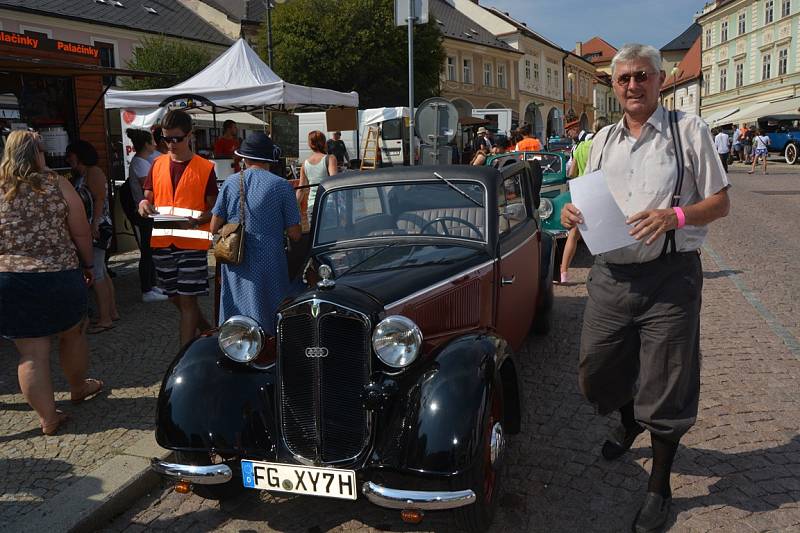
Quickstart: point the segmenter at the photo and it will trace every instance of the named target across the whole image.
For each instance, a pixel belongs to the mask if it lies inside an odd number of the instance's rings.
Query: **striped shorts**
[[[209,294],[208,273],[208,260],[206,251],[198,250],[183,250],[170,247],[153,249],[153,262],[155,266],[158,285],[165,291],[168,296],[182,295],[193,296],[205,295]]]

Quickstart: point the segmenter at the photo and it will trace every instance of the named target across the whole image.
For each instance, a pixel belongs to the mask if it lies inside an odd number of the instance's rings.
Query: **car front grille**
[[[355,458],[365,449],[369,436],[369,415],[362,403],[361,394],[368,381],[370,372],[370,322],[363,315],[329,303],[316,300],[297,305],[281,314],[278,330],[279,409],[284,442],[292,453],[300,458],[316,464],[343,462]]]

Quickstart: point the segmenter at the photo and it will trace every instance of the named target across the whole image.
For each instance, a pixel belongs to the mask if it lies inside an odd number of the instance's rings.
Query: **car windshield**
[[[324,245],[353,240],[383,238],[390,240],[395,236],[412,237],[434,237],[464,239],[472,241],[486,242],[487,213],[483,206],[487,205],[485,188],[482,183],[448,178],[447,181],[419,181],[380,185],[367,185],[326,192],[320,201],[317,215],[318,221],[315,245]]]
[[[562,158],[556,154],[524,153],[524,160],[538,160],[540,164],[543,174],[559,174],[562,170]]]

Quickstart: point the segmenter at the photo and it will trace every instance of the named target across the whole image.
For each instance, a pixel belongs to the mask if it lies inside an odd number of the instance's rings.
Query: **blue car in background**
[[[757,122],[759,128],[763,130],[770,140],[769,151],[782,154],[787,164],[795,164],[800,162],[800,115],[794,114],[792,115],[783,115],[767,116],[759,118]]]

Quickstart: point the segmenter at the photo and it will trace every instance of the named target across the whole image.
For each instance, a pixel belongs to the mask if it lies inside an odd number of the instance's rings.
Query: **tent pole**
[[[215,140],[216,142],[217,135],[217,131],[216,110],[216,106],[212,104],[212,115],[213,131],[215,136]],[[211,144],[212,150],[214,145],[215,144]],[[211,142],[211,140],[209,137],[209,142]],[[215,159],[216,158],[216,154],[214,154]]]

